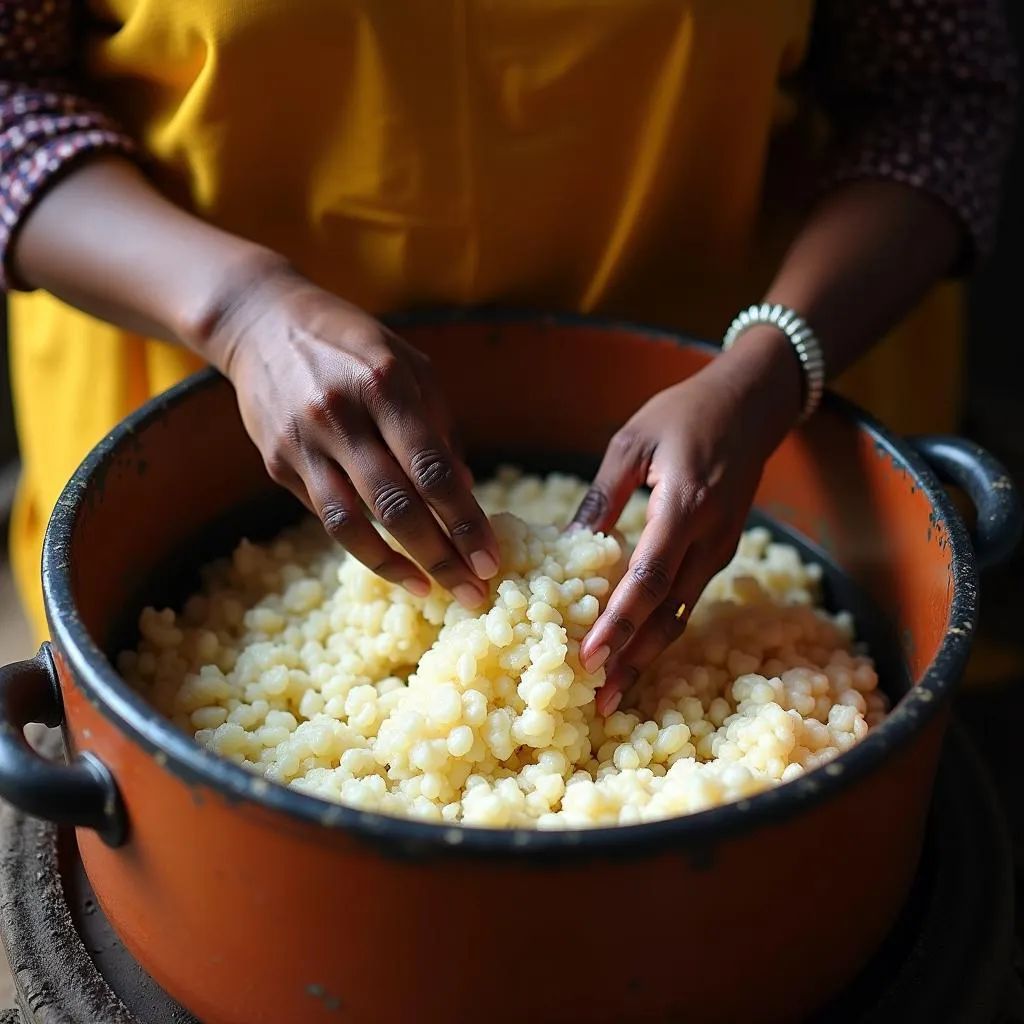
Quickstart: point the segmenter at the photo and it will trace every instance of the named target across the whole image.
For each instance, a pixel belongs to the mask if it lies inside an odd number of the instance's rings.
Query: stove
[[[959,727],[951,728],[939,769],[926,843],[915,885],[896,927],[851,987],[804,1024],[1024,1024],[1024,959],[1014,937],[1014,877],[1009,835],[991,781],[971,741]],[[122,946],[97,903],[77,853],[74,833],[29,818],[5,806],[0,813],[0,926],[17,987],[19,1008],[0,1013],[0,1024],[201,1024],[159,988]],[[877,821],[864,827],[884,827],[886,808],[879,807]]]

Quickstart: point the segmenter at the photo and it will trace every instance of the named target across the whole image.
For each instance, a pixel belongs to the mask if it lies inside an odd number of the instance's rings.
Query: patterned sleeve
[[[829,177],[830,183],[869,178],[893,180],[926,191],[950,208],[963,223],[970,243],[958,270],[989,252],[994,238],[1004,166],[1012,140],[1016,109],[1017,61],[1001,0],[820,0],[807,68],[836,133],[836,151]]]
[[[38,197],[70,165],[85,154],[104,150],[134,155],[136,147],[112,119],[76,91],[74,80],[74,0],[0,0],[0,291],[17,287],[8,274],[8,257],[13,236]]]

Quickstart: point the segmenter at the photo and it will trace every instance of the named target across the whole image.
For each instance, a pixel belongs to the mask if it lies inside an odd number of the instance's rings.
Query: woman
[[[36,580],[42,530],[62,484],[90,445],[135,406],[207,361],[233,381],[244,421],[275,479],[295,492],[354,555],[385,577],[422,592],[426,574],[382,543],[361,513],[361,499],[437,581],[472,606],[497,568],[495,542],[450,442],[448,419],[425,358],[375,319],[403,305],[496,303],[617,314],[718,334],[741,308],[763,298],[784,314],[743,323],[733,346],[698,375],[656,394],[615,436],[577,522],[607,529],[636,484],[653,486],[650,520],[627,575],[582,647],[587,667],[609,663],[602,710],[679,630],[706,581],[732,554],[766,458],[816,399],[824,371],[833,379],[901,321],[905,327],[887,367],[901,393],[954,390],[957,296],[936,283],[971,266],[988,246],[1013,108],[1014,64],[997,0],[622,0],[452,0],[164,0],[0,0],[0,236],[11,297],[13,374],[25,472],[14,528],[14,566],[38,630],[44,629]],[[826,188],[809,208],[820,159],[826,160]]]

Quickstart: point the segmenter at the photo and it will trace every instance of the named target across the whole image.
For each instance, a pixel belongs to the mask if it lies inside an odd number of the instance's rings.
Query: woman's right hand
[[[444,407],[431,379],[428,359],[369,316],[298,276],[277,253],[209,224],[170,203],[124,157],[104,155],[83,162],[49,188],[19,233],[12,255],[13,272],[30,288],[44,288],[79,309],[145,337],[181,342],[222,371],[234,384],[245,425],[272,475],[319,515],[330,533],[358,559],[384,577],[422,594],[429,586],[420,566],[466,605],[480,604],[487,589],[482,581],[497,572],[497,547],[490,525],[472,495],[470,474],[452,449]],[[391,549],[366,518],[362,502],[418,564]]]
[[[279,269],[246,290],[211,327],[206,350],[234,385],[245,427],[262,454],[268,473],[318,515],[329,534],[372,571],[422,597],[430,588],[421,568],[466,606],[478,607],[498,566],[498,548],[488,520],[473,496],[471,475],[452,445],[450,424],[426,356],[365,313],[285,269]],[[388,545],[369,522],[364,507],[414,558],[418,566]]]

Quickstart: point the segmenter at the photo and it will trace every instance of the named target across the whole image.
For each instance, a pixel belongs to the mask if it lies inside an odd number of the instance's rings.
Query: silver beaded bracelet
[[[778,304],[763,304],[750,306],[736,317],[723,337],[722,350],[728,350],[744,332],[755,326],[771,326],[781,331],[793,346],[803,368],[805,385],[804,402],[800,423],[805,422],[818,408],[824,392],[826,371],[823,352],[816,336],[804,319],[791,309]]]

